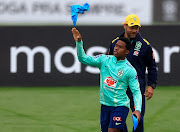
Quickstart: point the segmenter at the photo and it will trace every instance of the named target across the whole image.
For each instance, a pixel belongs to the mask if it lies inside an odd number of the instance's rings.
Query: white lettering
[[[178,46],[175,46],[171,47],[164,47],[164,72],[166,73],[170,73],[171,69],[170,71],[171,67],[171,55],[174,53],[179,53],[180,51],[180,47]]]
[[[56,52],[54,59],[54,62],[56,67],[60,72],[68,74],[75,72],[76,73],[80,73],[81,71],[81,66],[80,62],[79,62],[77,57],[76,48],[68,47],[70,46],[66,46],[61,48]],[[63,55],[64,54],[66,53],[70,53],[72,54],[74,58],[74,62],[72,66],[70,67],[65,67],[62,63],[61,59]]]
[[[12,73],[16,73],[17,71],[17,60],[18,54],[23,53],[25,53],[27,57],[27,72],[29,73],[33,73],[34,71],[34,55],[37,53],[42,53],[44,57],[44,72],[46,73],[50,73],[51,71],[51,63],[50,56],[51,56],[49,51],[46,47],[40,46],[38,46],[31,50],[30,48],[26,46],[22,46],[18,48],[13,46],[12,48],[11,46],[10,53],[10,72]]]
[[[44,59],[44,73],[50,73],[51,71],[51,55],[50,51],[46,47],[40,46],[35,47],[32,49],[26,46],[22,46],[18,47],[12,46],[10,49],[10,72],[12,73],[16,73],[18,65],[17,66],[18,59],[18,55],[21,53],[25,53],[25,54],[27,57],[27,72],[29,73],[33,73],[34,71],[34,58],[35,54],[40,53],[43,55]],[[70,47],[71,46],[66,46],[57,50],[54,57],[54,63],[57,70],[65,74],[77,73],[81,73],[81,64],[78,60],[77,54],[76,52],[76,48]],[[175,46],[171,47],[165,46],[163,52],[163,63],[164,61],[163,67],[164,73],[170,73],[171,71],[171,55],[175,53],[179,53],[180,52],[180,48],[179,46]],[[94,56],[94,53],[100,53],[104,54],[107,52],[107,48],[100,46],[92,46],[94,47],[90,47],[87,51],[87,55],[92,56]],[[74,61],[73,61],[71,66],[69,67],[65,66],[62,62],[62,58],[65,53],[69,53],[73,55]],[[86,72],[93,74],[99,74],[99,69],[95,67],[90,66],[86,66],[85,69]],[[157,64],[158,63],[160,62],[160,57],[158,52],[156,49],[152,48],[155,56],[155,60]]]
[[[152,48],[155,58],[156,63],[159,63],[160,61],[160,59],[158,51],[154,48]]]

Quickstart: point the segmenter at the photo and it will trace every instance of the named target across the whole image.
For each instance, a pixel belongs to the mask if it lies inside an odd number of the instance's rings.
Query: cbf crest
[[[142,45],[143,44],[139,41],[137,41],[134,49],[134,54],[132,55],[138,56]]]
[[[124,71],[123,70],[119,70],[118,72],[118,76],[121,77],[123,76]]]

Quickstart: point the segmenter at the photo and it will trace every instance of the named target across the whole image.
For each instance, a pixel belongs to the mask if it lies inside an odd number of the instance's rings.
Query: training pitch
[[[0,131],[3,132],[100,132],[100,127],[99,118],[100,114],[99,91],[99,87],[0,87]],[[178,132],[180,129],[180,86],[174,87],[157,87],[154,94],[153,98],[146,102],[145,127],[145,132]],[[127,121],[127,124],[130,132],[132,129],[132,120],[129,114]]]

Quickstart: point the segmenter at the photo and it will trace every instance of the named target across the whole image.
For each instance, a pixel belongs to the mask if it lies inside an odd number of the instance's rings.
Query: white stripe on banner
[[[146,25],[152,23],[152,0],[96,0],[1,0],[0,3],[0,23],[8,23],[12,24],[17,23],[57,23],[65,25],[70,25],[72,24],[70,12],[70,6],[73,5],[82,5],[87,2],[90,6],[90,10],[84,14],[79,16],[78,20],[77,25],[95,25],[95,24],[99,25],[108,24],[106,25],[116,24],[120,25],[124,21],[126,16],[130,14],[135,14],[139,16],[141,23]]]

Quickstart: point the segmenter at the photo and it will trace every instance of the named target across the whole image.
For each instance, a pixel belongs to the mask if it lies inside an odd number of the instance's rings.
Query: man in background
[[[139,32],[140,27],[141,27],[139,19],[137,15],[131,14],[126,17],[125,22],[122,23],[124,27],[124,33],[119,36],[116,37],[112,42],[110,46],[108,54],[111,55],[113,54],[114,48],[117,42],[121,37],[125,37],[131,40],[132,46],[132,47],[128,55],[126,56],[128,60],[136,70],[138,74],[139,84],[140,82],[140,88],[142,96],[142,107],[141,118],[138,126],[135,132],[144,132],[144,125],[143,121],[145,112],[145,97],[147,97],[147,100],[151,99],[153,95],[155,87],[156,87],[157,75],[157,67],[156,65],[154,56],[151,45],[150,44],[147,40],[143,38]],[[135,109],[132,94],[130,90],[128,88],[127,93],[127,94],[130,99],[130,106],[132,111],[136,110]],[[146,71],[146,67],[148,72],[147,77],[147,81],[146,80],[146,76],[145,75]],[[128,132],[127,127],[125,123],[125,130],[123,131]],[[148,86],[146,89],[146,82]]]

